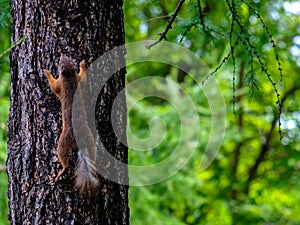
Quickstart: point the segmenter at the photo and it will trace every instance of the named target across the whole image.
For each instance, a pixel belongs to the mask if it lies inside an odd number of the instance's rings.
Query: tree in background
[[[12,43],[16,42],[25,34],[25,40],[13,48],[10,57],[11,74],[10,107],[8,130],[8,149],[7,168],[9,183],[8,187],[9,207],[9,220],[11,224],[128,224],[129,216],[127,193],[127,186],[115,183],[102,177],[101,184],[90,203],[73,191],[73,183],[75,160],[71,160],[69,169],[58,183],[53,182],[61,166],[57,161],[56,152],[57,142],[61,129],[60,105],[58,99],[50,90],[46,78],[43,74],[43,69],[48,69],[56,75],[58,74],[58,65],[60,54],[65,54],[71,57],[78,63],[83,59],[89,64],[95,61],[98,57],[116,46],[124,44],[122,1],[94,1],[36,1],[11,1],[12,19]],[[112,155],[125,162],[127,161],[127,148],[119,143],[112,129],[110,111],[115,97],[123,88],[125,84],[125,70],[121,69],[107,82],[99,100],[102,104],[97,104],[96,119],[99,137],[104,146]],[[119,134],[125,135],[126,120],[125,99],[116,103],[119,114],[115,118]],[[112,171],[123,180],[128,178],[126,168],[119,168],[112,163],[100,159],[100,163],[105,163],[106,169]],[[111,58],[106,64],[100,65],[104,71],[123,57],[124,52],[120,59]],[[89,83],[90,89],[97,88],[97,83]]]

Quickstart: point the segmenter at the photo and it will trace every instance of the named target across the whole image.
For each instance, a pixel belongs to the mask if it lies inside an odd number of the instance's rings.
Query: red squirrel
[[[82,97],[79,96],[79,102],[76,98],[76,106],[73,106],[74,96],[76,92],[81,94],[79,82],[82,81],[86,81],[86,70],[85,61],[81,61],[80,66],[80,70],[78,74],[76,72],[74,63],[71,59],[64,55],[61,55],[60,60],[60,71],[59,76],[56,80],[52,75],[51,72],[47,70],[43,71],[48,80],[51,89],[60,100],[62,109],[62,131],[59,138],[57,151],[57,155],[62,167],[54,182],[58,182],[60,176],[62,175],[69,165],[69,160],[72,156],[72,151],[77,151],[78,157],[75,172],[76,177],[75,179],[74,190],[79,190],[80,195],[89,195],[97,189],[99,182],[95,166],[96,150],[92,133],[86,121],[86,113],[83,104]],[[74,119],[79,120],[80,126],[80,132],[83,132],[88,137],[83,141],[86,145],[86,148],[92,148],[90,150],[94,156],[93,160],[86,154],[88,149],[79,149],[78,145],[76,141],[73,129],[73,125],[72,123]],[[72,120],[72,110],[77,107],[76,111],[80,112],[80,115]]]

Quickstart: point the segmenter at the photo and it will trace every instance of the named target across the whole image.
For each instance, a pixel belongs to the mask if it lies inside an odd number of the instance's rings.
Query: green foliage
[[[207,1],[201,0],[202,20],[200,16],[198,1],[186,1],[167,36],[168,41],[175,42],[188,48],[201,58],[211,69],[209,76],[214,75],[218,79],[227,103],[227,128],[225,138],[221,149],[212,165],[203,172],[199,171],[200,162],[210,131],[209,109],[202,92],[186,78],[181,85],[199,107],[199,114],[201,122],[201,140],[197,150],[187,165],[173,177],[161,183],[144,187],[130,187],[130,197],[131,219],[132,224],[276,224],[300,224],[300,210],[298,201],[300,157],[299,156],[300,146],[298,142],[300,131],[299,102],[299,67],[299,45],[293,41],[298,34],[300,16],[285,10],[285,1]],[[170,110],[171,105],[152,103],[148,99],[140,102],[130,113],[129,123],[138,137],[149,137],[149,115],[161,116],[160,111],[168,112],[162,116],[169,129],[162,143],[151,152],[137,152],[131,149],[129,161],[131,165],[150,165],[167,157],[172,146],[176,145],[180,125]],[[126,1],[125,8],[127,37],[127,42],[135,41],[147,38],[156,40],[164,30],[176,6],[176,2],[165,4],[165,1],[155,1],[155,4],[144,1],[147,7],[142,2]],[[152,75],[171,78],[176,82],[178,74],[177,69],[146,64],[131,66],[128,70],[127,82],[146,76]],[[278,104],[282,104],[281,125],[283,138],[281,142],[278,130]],[[163,152],[161,158],[154,158],[156,150]],[[126,14],[129,9],[135,12],[138,18]],[[148,84],[154,88],[158,88],[158,84]],[[232,26],[232,17],[235,12],[235,21]],[[235,9],[230,8],[234,2]],[[141,86],[140,91],[145,90]]]
[[[185,167],[171,178],[161,183],[142,187],[130,187],[131,223],[135,225],[160,224],[180,225],[187,224],[199,225],[214,224],[251,224],[262,225],[266,224],[291,225],[300,224],[300,208],[299,199],[300,179],[299,175],[300,163],[300,146],[299,142],[300,128],[299,101],[300,75],[299,33],[300,16],[287,10],[287,1],[262,1],[228,0],[220,1],[186,1],[167,35],[168,40],[179,44],[189,49],[202,59],[212,70],[207,76],[216,76],[219,82],[227,104],[227,130],[221,150],[209,168],[202,172],[198,169],[210,134],[210,110],[207,100],[199,88],[187,76],[180,84],[196,105],[201,123],[194,126],[201,126],[200,141],[194,154]],[[151,136],[149,125],[154,115],[161,117],[167,131],[163,139],[152,151],[135,151],[130,148],[129,159],[130,165],[150,165],[161,161],[169,156],[178,142],[181,130],[178,116],[175,109],[167,101],[150,97],[138,103],[129,113],[129,127],[138,138],[145,139]],[[158,39],[173,14],[178,1],[146,0],[133,1],[124,1],[125,27],[127,42],[149,39]],[[7,136],[6,132],[9,103],[9,63],[7,54],[0,58],[0,165],[4,165],[7,152],[6,147]],[[140,63],[127,68],[128,72],[127,81],[129,83],[139,78],[149,76],[166,77],[177,83],[179,75],[178,69],[159,63]],[[0,54],[10,47],[9,29],[10,19],[8,1],[0,1]],[[0,224],[8,224],[7,217],[8,212],[6,195],[7,179],[5,172],[0,172]],[[283,138],[280,142],[278,131],[278,118],[277,95],[274,86],[280,95],[282,107],[281,123]],[[161,89],[161,84],[153,82],[147,85],[156,89]],[[259,159],[264,149],[268,149],[260,162]],[[143,91],[145,87],[140,87],[136,92]],[[170,89],[171,94],[179,94]],[[199,10],[199,2],[201,7],[201,14]],[[258,167],[253,166],[258,161]]]
[[[0,2],[0,10],[1,8],[0,15],[0,27],[2,31],[2,29],[6,29],[8,30],[10,26],[10,22],[11,18],[10,13],[9,1],[5,0],[4,0]]]
[[[9,88],[10,84],[9,73],[9,62],[8,55],[1,55],[6,50],[10,47],[10,23],[11,19],[10,16],[10,12],[9,1],[5,0],[0,2],[0,37],[0,75],[0,136],[0,167],[4,167],[7,154],[7,123],[9,104]],[[1,191],[0,200],[0,224],[8,224],[7,215],[8,217],[8,207],[7,202],[8,202],[6,193],[7,191],[7,184],[8,184],[6,172],[4,171],[0,171],[0,193]]]
[[[1,224],[6,225],[10,224],[8,222],[7,215],[8,217],[8,201],[6,193],[7,191],[7,175],[5,173],[1,172],[0,173],[0,189],[1,193],[0,198],[0,220]]]

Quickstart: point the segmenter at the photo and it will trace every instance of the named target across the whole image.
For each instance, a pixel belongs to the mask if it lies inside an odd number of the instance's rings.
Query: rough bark
[[[97,194],[89,204],[73,190],[73,181],[75,157],[61,182],[55,183],[54,180],[61,166],[57,159],[56,152],[57,143],[61,129],[61,110],[59,101],[50,90],[46,78],[43,74],[43,69],[47,69],[58,76],[58,65],[60,54],[63,53],[73,58],[77,64],[84,58],[89,65],[105,52],[124,43],[123,15],[122,8],[123,1],[96,0],[44,1],[14,0],[11,4],[13,22],[12,27],[12,42],[17,41],[24,33],[27,37],[23,42],[12,50],[10,58],[11,66],[11,101],[8,130],[8,149],[7,168],[9,179],[8,193],[10,210],[9,219],[11,224],[129,224],[129,216],[127,186],[118,184],[101,177],[101,184]],[[126,113],[125,98],[122,90],[125,84],[125,68],[118,71],[109,81],[99,97],[95,115],[98,131],[102,145],[98,144],[99,149],[103,145],[111,154],[123,162],[127,162],[127,147],[120,142],[117,137],[125,139]],[[111,123],[111,107],[118,92],[122,92],[116,104],[117,111],[114,115],[118,136],[115,135]],[[127,168],[114,167],[114,171],[122,181],[128,180]],[[97,84],[89,82],[90,88],[97,87]],[[106,64],[100,66],[105,70]],[[115,63],[112,57],[110,64]],[[123,60],[123,56],[117,60]]]

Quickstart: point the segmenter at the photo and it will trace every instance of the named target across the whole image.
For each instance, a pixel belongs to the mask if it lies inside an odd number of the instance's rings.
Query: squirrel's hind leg
[[[55,182],[58,182],[59,177],[61,176],[68,167],[69,165],[69,157],[70,159],[69,153],[72,151],[69,149],[65,149],[70,147],[68,147],[64,148],[60,146],[59,146],[57,150],[57,154],[60,164],[61,162],[62,168],[59,172],[55,179]]]

